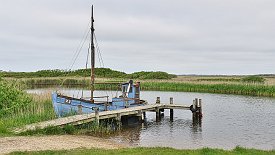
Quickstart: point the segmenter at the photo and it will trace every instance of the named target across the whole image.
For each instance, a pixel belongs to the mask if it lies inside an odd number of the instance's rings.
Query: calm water
[[[141,98],[146,100],[150,103],[155,103],[156,97],[161,96],[161,103],[169,103],[169,98],[174,96],[174,103],[177,104],[191,105],[193,98],[201,98],[203,102],[203,118],[201,123],[193,122],[191,112],[186,110],[174,110],[174,120],[170,122],[169,110],[166,110],[163,117],[160,122],[155,122],[155,113],[146,113],[146,122],[134,127],[124,127],[122,131],[109,138],[120,143],[125,143],[134,146],[162,146],[183,149],[207,147],[229,149],[236,147],[237,145],[250,148],[265,149],[275,149],[275,98],[251,97],[245,96],[227,95],[200,93],[170,92],[148,91],[142,91]],[[96,91],[95,95],[105,95],[114,96],[118,93],[114,91]],[[80,96],[81,91],[74,89],[65,89],[63,92],[67,94],[74,94],[74,96]],[[47,89],[38,89],[34,90],[29,90],[29,92],[44,92],[49,90]],[[90,91],[84,91],[84,95],[88,95]]]

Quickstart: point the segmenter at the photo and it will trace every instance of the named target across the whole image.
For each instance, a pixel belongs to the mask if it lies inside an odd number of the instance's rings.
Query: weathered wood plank
[[[82,114],[60,118],[53,120],[46,121],[32,124],[24,126],[25,127],[15,129],[13,130],[15,133],[19,133],[24,132],[29,130],[42,129],[51,126],[62,126],[68,124],[79,125],[81,124],[90,122],[95,120],[96,118],[95,112],[90,114]],[[151,104],[143,106],[132,107],[118,110],[108,111],[99,112],[98,116],[97,116],[100,121],[100,119],[117,118],[118,115],[122,116],[131,115],[136,115],[140,113],[140,111],[144,112],[149,111],[153,111],[157,108],[158,109],[180,109],[189,110],[189,106],[180,105],[172,104],[161,104],[157,103],[159,104]]]

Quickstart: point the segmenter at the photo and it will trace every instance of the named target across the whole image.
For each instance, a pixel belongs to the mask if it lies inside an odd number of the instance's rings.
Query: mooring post
[[[197,99],[196,97],[193,101],[192,108],[194,108],[190,111],[192,111],[193,119],[196,117],[197,103],[196,104]]]
[[[198,98],[195,98],[195,102],[196,108],[197,109],[199,103],[198,102]]]
[[[202,117],[202,99],[199,99],[198,104],[198,111],[199,117]]]
[[[82,105],[78,105],[77,108],[78,106],[78,114],[82,114]]]
[[[155,108],[156,114],[156,121],[159,121],[160,119],[160,111],[159,107],[157,107]]]
[[[160,97],[157,97],[156,102],[156,104],[160,104]]]
[[[160,111],[159,107],[157,107],[155,108],[156,114],[156,121],[159,121],[160,119]],[[156,104],[160,104],[160,97],[157,97],[156,102]]]
[[[193,100],[193,105],[192,105],[193,107],[192,111],[193,115],[193,119],[197,121],[201,119],[202,117],[202,99],[195,98],[195,100]]]
[[[144,121],[144,114],[143,116],[144,112],[141,111],[143,110],[139,110],[138,113],[139,120],[142,122]]]
[[[173,109],[171,107],[170,112],[170,120],[173,120]],[[173,97],[170,97],[170,104],[173,105]]]
[[[146,112],[143,112],[143,117],[145,121],[146,116]]]

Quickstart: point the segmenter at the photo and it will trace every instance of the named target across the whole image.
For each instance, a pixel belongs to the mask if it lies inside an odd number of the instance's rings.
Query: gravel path
[[[16,151],[29,151],[50,150],[57,150],[83,148],[95,148],[112,149],[116,149],[126,147],[106,139],[99,138],[90,136],[68,135],[55,135],[53,136],[28,136],[6,137],[0,137],[0,154],[5,154]]]

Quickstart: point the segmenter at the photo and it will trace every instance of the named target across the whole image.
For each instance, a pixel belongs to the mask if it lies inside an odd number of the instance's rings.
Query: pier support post
[[[159,107],[157,107],[155,108],[156,114],[156,121],[160,121],[160,111]]]
[[[144,120],[146,117],[146,112],[143,112]]]
[[[199,99],[198,104],[197,108],[198,106],[198,113],[199,117],[202,117],[202,99]]]
[[[77,108],[78,106],[78,111],[77,112],[78,114],[82,114],[82,105],[78,105]]]
[[[98,107],[96,107],[94,108],[95,114],[95,119],[98,126],[99,124],[99,111]]]
[[[195,98],[195,100],[193,100],[193,109],[192,113],[193,115],[193,119],[196,119],[198,106],[198,98]]]
[[[202,117],[202,99],[195,98],[197,99],[193,100],[193,106],[192,104],[193,108],[192,106],[193,109],[191,110],[193,114],[193,121],[198,122],[200,122]]]
[[[144,111],[143,113],[141,109],[139,112],[138,110],[138,116],[140,121],[143,122],[144,122]]]
[[[157,107],[155,108],[156,114],[156,121],[159,121],[160,119],[160,111],[159,107]],[[156,104],[160,104],[160,97],[157,97],[156,102]]]
[[[160,104],[160,97],[157,97],[156,102],[156,104]]]
[[[172,109],[170,109],[170,120],[173,121],[174,110]],[[173,97],[170,97],[170,104],[173,105]]]
[[[122,124],[121,121],[121,114],[119,112],[116,117],[117,124],[119,129],[120,129]]]

